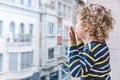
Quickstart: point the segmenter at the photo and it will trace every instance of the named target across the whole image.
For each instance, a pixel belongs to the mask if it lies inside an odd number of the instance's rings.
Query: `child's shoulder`
[[[90,51],[94,56],[96,58],[103,55],[108,52],[109,52],[109,49],[105,41],[104,42],[92,41],[89,46],[90,46],[90,50],[89,48]]]
[[[108,46],[107,45],[105,41],[101,42],[97,41],[91,41],[88,46],[89,46],[89,50],[92,52],[93,52],[97,49],[100,49],[104,47],[104,46]]]

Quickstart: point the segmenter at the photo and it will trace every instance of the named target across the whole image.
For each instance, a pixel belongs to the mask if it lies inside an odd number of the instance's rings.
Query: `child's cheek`
[[[78,30],[79,27],[77,22],[76,26],[76,30]]]

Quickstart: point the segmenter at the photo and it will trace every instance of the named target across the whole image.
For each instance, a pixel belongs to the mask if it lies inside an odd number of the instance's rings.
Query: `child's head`
[[[89,4],[85,5],[82,9],[80,8],[79,7],[76,11],[77,17],[77,20],[76,29],[77,27],[76,32],[78,33],[78,37],[83,38],[85,37],[85,34],[86,32],[89,33],[89,36],[93,36],[99,41],[103,41],[107,39],[108,37],[108,35],[109,31],[113,29],[113,26],[114,20],[111,14],[111,11],[108,9],[107,9],[103,6],[96,4]]]

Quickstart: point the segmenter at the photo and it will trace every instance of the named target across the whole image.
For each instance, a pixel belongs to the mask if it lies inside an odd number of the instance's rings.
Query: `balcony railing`
[[[14,42],[14,43],[17,42],[31,42],[32,40],[32,36],[28,34],[20,34],[20,35],[13,37],[9,37],[7,38],[7,42],[11,43]]]
[[[8,37],[7,40],[7,44],[11,46],[20,46],[31,45],[32,44],[32,40],[33,40],[32,36],[28,34],[23,34],[13,37]]]
[[[50,60],[49,59],[45,65],[42,65],[42,69],[44,70],[48,70],[56,66],[57,65],[58,65],[56,60],[54,59]]]

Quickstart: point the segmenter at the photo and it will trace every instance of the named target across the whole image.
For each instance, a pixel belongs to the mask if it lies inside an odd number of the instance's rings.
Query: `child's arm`
[[[78,51],[82,51],[84,47],[84,43],[81,43],[77,45],[77,47]]]
[[[84,47],[84,45],[85,44],[81,43],[77,45],[77,49],[78,51],[82,51]],[[70,66],[70,64],[63,60],[62,64],[63,64],[64,67],[69,68]],[[74,46],[76,46],[76,44],[71,45]]]
[[[90,53],[81,51],[79,52],[77,48],[78,48],[77,45],[74,45],[70,47],[69,57],[69,61],[70,65],[69,66],[71,75],[74,77],[79,77],[84,75],[82,74],[85,74],[89,69],[93,67],[94,63],[94,59],[93,55],[89,52]],[[81,43],[81,45],[80,48],[82,45]]]

